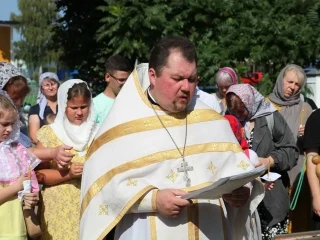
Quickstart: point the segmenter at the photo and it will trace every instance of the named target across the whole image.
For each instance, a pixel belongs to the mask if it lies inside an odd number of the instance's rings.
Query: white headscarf
[[[44,112],[47,104],[47,100],[43,93],[42,93],[41,89],[41,85],[44,79],[45,80],[47,78],[54,79],[58,82],[59,82],[59,78],[58,77],[55,73],[49,72],[44,72],[46,73],[42,73],[39,78],[39,87],[37,99],[37,103],[39,104],[40,111],[39,109],[39,117],[42,119],[44,119]]]
[[[53,130],[58,138],[65,144],[72,147],[76,150],[81,152],[85,151],[86,147],[90,145],[91,141],[92,141],[96,131],[96,127],[94,119],[94,110],[92,96],[91,101],[88,118],[80,125],[75,125],[70,123],[65,113],[68,99],[67,98],[69,89],[73,87],[74,84],[87,83],[82,80],[78,79],[71,79],[61,84],[58,90],[58,97],[57,95],[59,110],[54,122],[50,126]]]
[[[33,170],[41,161],[26,149],[22,144],[18,148],[14,148],[12,144],[14,143],[18,143],[19,138],[20,134],[20,128],[21,124],[20,120],[18,116],[18,110],[17,112],[17,118],[13,125],[13,129],[8,138],[4,141],[0,143],[0,183],[10,183],[14,181],[19,177],[27,173],[29,166]],[[15,106],[8,95],[5,91],[0,90],[0,94],[8,98],[11,102],[15,109]]]

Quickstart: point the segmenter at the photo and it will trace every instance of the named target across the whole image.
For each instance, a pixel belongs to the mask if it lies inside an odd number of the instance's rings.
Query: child
[[[84,81],[75,79],[71,79],[63,83],[58,90],[58,102],[59,110],[53,123],[48,125],[44,125],[37,133],[38,142],[36,147],[43,148],[53,148],[65,144],[72,147],[70,153],[74,154],[69,167],[65,168],[61,168],[56,161],[52,161],[46,166],[42,164],[43,169],[39,169],[37,172],[39,179],[44,185],[44,189],[42,192],[42,206],[41,219],[42,239],[62,239],[75,240],[79,239],[80,201],[80,197],[81,179],[86,152],[93,139],[96,129],[94,119],[93,104],[90,90]]]
[[[20,124],[18,112],[15,106],[7,96],[5,92],[1,91],[0,94],[0,219],[2,219],[0,226],[0,239],[27,239],[27,234],[26,227],[20,200],[18,198],[18,192],[23,191],[23,181],[31,179],[32,190],[31,193],[22,193],[23,204],[28,208],[32,208],[37,204],[39,187],[33,169],[41,161],[28,152],[28,151],[22,144],[18,143],[19,133],[20,135]]]

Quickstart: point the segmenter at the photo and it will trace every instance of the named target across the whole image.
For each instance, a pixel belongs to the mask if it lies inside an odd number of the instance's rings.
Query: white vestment
[[[199,100],[206,104],[208,106],[212,109],[221,114],[222,110],[218,101],[216,97],[211,94],[208,93],[201,90],[197,87],[196,89],[195,96],[199,98]]]
[[[188,192],[196,190],[218,180],[223,177],[245,172],[252,169],[252,165],[242,150],[233,134],[228,121],[200,101],[195,97],[188,107],[187,141],[185,151],[185,160],[193,170],[188,172],[191,182],[191,187],[186,187],[186,183],[183,179],[184,173],[177,170],[181,167],[182,159],[172,140],[157,117],[146,95],[146,90],[149,86],[148,69],[147,65],[143,64],[137,67],[130,76],[117,98],[105,121],[101,126],[88,152],[88,158],[85,164],[82,178],[81,201],[81,214],[80,235],[82,240],[101,239],[116,226],[116,232],[115,239],[225,239],[255,239],[255,227],[252,220],[253,212],[264,197],[264,191],[261,182],[254,181],[250,199],[246,205],[239,209],[234,209],[225,204],[222,199],[214,200],[194,200],[195,204],[185,208],[177,218],[166,218],[156,212],[155,202],[157,190],[172,188],[181,189]],[[182,153],[185,140],[186,121],[184,112],[176,114],[167,113],[154,104],[155,109]]]

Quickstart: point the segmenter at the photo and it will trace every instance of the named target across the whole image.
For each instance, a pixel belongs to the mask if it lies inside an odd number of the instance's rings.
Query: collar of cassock
[[[151,104],[159,106],[159,105],[156,101],[152,96],[150,92],[150,86],[147,90],[147,94],[148,100],[149,100]]]

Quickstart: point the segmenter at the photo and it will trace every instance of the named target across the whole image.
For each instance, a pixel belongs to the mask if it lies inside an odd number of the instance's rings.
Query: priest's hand
[[[224,194],[222,197],[226,203],[227,202],[230,206],[237,208],[241,207],[246,203],[250,196],[250,188],[245,186],[232,191],[233,192],[229,194]]]
[[[183,199],[179,198],[182,196],[186,194],[187,193],[183,191],[178,189],[163,189],[165,190],[160,190],[157,192],[156,203],[157,211],[162,215],[166,217],[170,217],[173,218],[178,216],[183,209],[185,207],[190,205],[191,203],[190,201]]]
[[[73,148],[68,146],[64,145],[61,145],[52,149],[52,159],[55,159],[57,162],[58,166],[64,167],[68,165],[73,157],[75,155],[71,153],[66,151],[66,150],[70,150]]]

